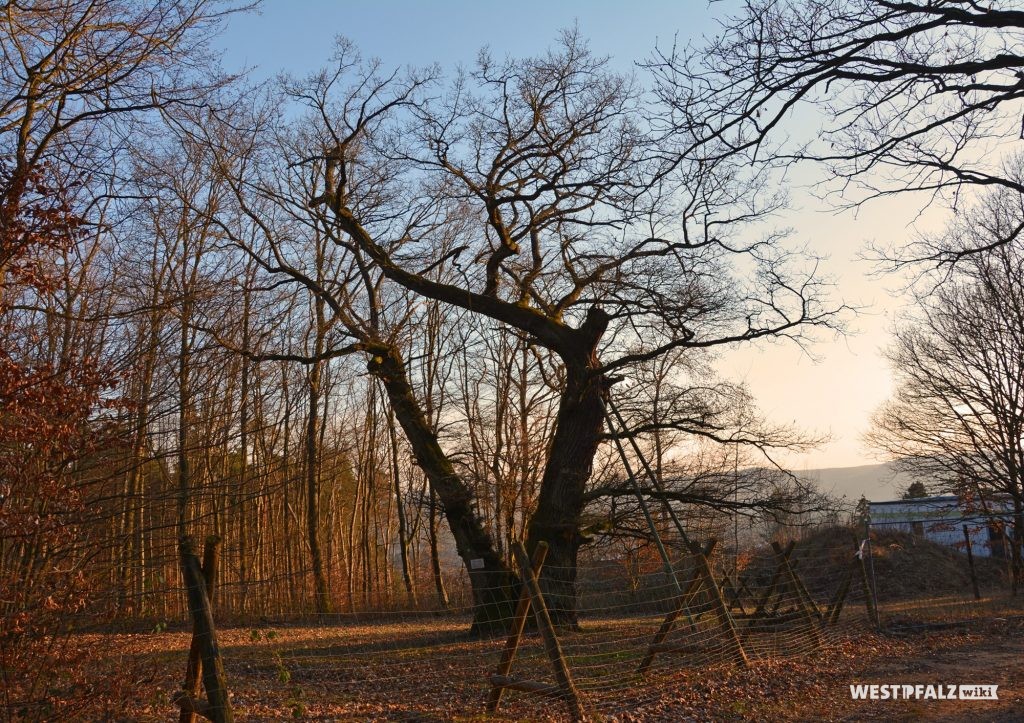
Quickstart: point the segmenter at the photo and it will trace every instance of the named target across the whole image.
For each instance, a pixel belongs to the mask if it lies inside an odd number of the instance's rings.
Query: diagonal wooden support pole
[[[194,624],[185,678],[182,688],[184,695],[181,700],[191,699],[193,703],[200,693],[202,664],[201,655],[201,639],[198,632],[198,626]],[[216,569],[218,561],[218,546],[221,538],[211,535],[205,539],[202,568],[204,582],[211,608],[214,602],[214,593],[216,586]],[[195,723],[198,715],[208,716],[202,714],[192,706],[182,705],[178,723]]]
[[[509,688],[564,701],[575,720],[586,720],[586,712],[580,695],[575,685],[546,607],[538,580],[538,575],[547,553],[547,543],[539,542],[531,561],[522,545],[519,541],[513,545],[512,550],[520,571],[522,585],[509,636],[496,672],[488,677],[492,686],[486,706],[488,712],[495,712],[500,703],[504,689]],[[509,674],[524,630],[526,618],[532,608],[547,653],[555,673],[556,683],[552,684],[512,678]]]
[[[815,602],[809,593],[800,576],[796,571],[797,561],[790,561],[787,559],[791,581],[795,588],[796,595],[803,600],[804,604],[809,610],[819,621],[823,621],[823,615]]]
[[[512,548],[522,576],[524,584],[530,596],[530,603],[547,652],[553,666],[557,683],[575,720],[583,720],[587,717],[579,695],[574,683],[545,604],[538,580],[530,564],[530,560],[522,543],[516,542]]]
[[[492,686],[486,706],[487,711],[492,713],[496,711],[500,703],[505,688],[514,686],[508,684],[508,676],[519,646],[524,629],[526,618],[530,610],[530,595],[525,583],[520,589],[517,605],[512,622],[508,639],[504,648],[501,659],[495,673],[492,677]],[[531,564],[533,572],[539,575],[547,554],[548,546],[546,542],[540,542],[536,547]],[[503,685],[493,683],[494,678],[502,679]]]
[[[821,631],[814,619],[811,609],[807,604],[800,590],[800,584],[781,545],[777,542],[772,542],[772,547],[794,594],[796,605],[815,647],[820,648],[822,643]]]
[[[747,614],[742,602],[740,593],[738,588],[732,581],[729,575],[725,574],[722,578],[721,583],[721,588],[724,594],[728,595],[728,606],[730,610],[734,608],[738,607],[742,615]]]
[[[783,570],[781,562],[777,562],[776,568],[769,584],[755,608],[753,617],[764,613],[766,607],[774,593],[780,579],[783,575]],[[792,540],[784,551],[784,558],[788,561],[792,553],[796,543]]]
[[[829,604],[824,615],[823,621],[823,625],[835,625],[838,620],[840,614],[845,600],[849,592],[856,567],[860,567],[858,558],[854,557],[848,566],[839,586],[835,594]]]
[[[673,602],[673,607],[667,615],[652,639],[647,652],[638,669],[639,674],[645,673],[652,663],[655,656],[664,645],[665,640],[672,630],[676,621],[683,613],[686,608],[691,597],[699,592],[705,580],[699,568],[696,564],[693,574],[682,594],[676,597]],[[703,550],[705,557],[711,554],[717,544],[717,540],[711,539],[705,545]]]
[[[798,594],[792,590],[793,584],[783,572],[781,583],[780,583],[775,601],[770,612],[773,616],[778,614],[780,608],[789,594]],[[790,567],[794,572],[798,571],[801,561],[790,557],[788,560]]]
[[[202,665],[202,679],[207,698],[206,705],[192,705],[193,711],[198,712],[216,723],[233,723],[233,715],[228,694],[225,675],[219,649],[213,617],[200,562],[196,554],[193,540],[189,537],[183,537],[179,544],[180,561],[186,588],[189,610],[193,620],[195,635],[199,639]],[[183,690],[182,698],[192,699]]]
[[[691,551],[695,554],[699,568],[711,593],[712,606],[719,623],[725,634],[734,662],[743,667],[749,667],[749,661],[747,657],[739,634],[732,617],[717,585],[707,557],[697,545],[692,545]]]
[[[753,600],[754,596],[747,583],[745,577],[741,576],[738,579],[739,586],[738,587],[738,592],[742,594],[746,594],[749,598]]]

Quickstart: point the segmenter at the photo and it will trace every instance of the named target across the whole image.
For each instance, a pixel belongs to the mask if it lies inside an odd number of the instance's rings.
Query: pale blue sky
[[[447,68],[472,64],[480,47],[487,45],[495,56],[537,54],[550,46],[560,30],[577,25],[595,53],[611,56],[617,69],[626,70],[651,53],[657,43],[666,48],[677,38],[683,44],[717,32],[716,20],[739,3],[698,0],[651,0],[631,4],[610,0],[528,0],[505,4],[459,0],[413,1],[267,0],[261,13],[234,17],[221,41],[229,71],[251,66],[255,79],[270,78],[283,70],[299,76],[320,68],[329,58],[336,35],[351,39],[366,57],[379,57],[387,66],[422,66],[436,62]],[[890,374],[879,352],[888,342],[889,322],[901,303],[889,290],[897,280],[869,278],[870,265],[857,259],[865,241],[897,241],[908,238],[916,209],[907,199],[895,199],[867,207],[857,216],[833,213],[830,208],[799,190],[794,191],[794,209],[783,222],[795,228],[795,240],[830,258],[822,267],[839,281],[838,296],[851,303],[866,305],[870,311],[852,324],[857,334],[837,342],[827,340],[813,349],[820,360],[813,362],[792,346],[779,345],[734,351],[724,357],[720,369],[730,377],[745,379],[770,419],[833,435],[833,442],[807,455],[782,457],[795,469],[846,466],[875,461],[861,445],[860,439],[871,413],[890,393]],[[939,226],[934,213],[929,215],[929,224]]]
[[[598,53],[611,56],[622,70],[631,66],[633,61],[650,53],[656,42],[670,45],[678,31],[680,39],[699,38],[702,33],[713,33],[716,26],[713,18],[735,3],[698,0],[652,0],[631,4],[616,0],[521,0],[505,3],[458,0],[437,1],[391,0],[266,0],[262,12],[234,17],[223,39],[227,67],[256,66],[258,75],[268,77],[283,69],[298,74],[320,67],[330,54],[334,38],[340,34],[352,40],[366,56],[377,57],[392,65],[425,65],[437,62],[448,67],[472,62],[478,49],[487,44],[495,55],[530,55],[547,49],[559,30],[577,25]]]

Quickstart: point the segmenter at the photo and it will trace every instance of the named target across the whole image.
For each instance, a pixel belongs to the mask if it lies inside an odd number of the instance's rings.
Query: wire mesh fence
[[[1021,604],[1014,585],[1013,544],[1011,540],[1012,523],[1006,514],[952,514],[948,512],[941,515],[911,514],[900,520],[871,520],[870,571],[883,629],[953,625],[975,619],[1011,614],[1020,610]]]
[[[929,527],[881,520],[864,527],[826,526],[781,532],[771,543],[750,538],[743,544],[670,545],[670,571],[650,543],[618,555],[610,548],[585,549],[573,570],[545,565],[537,577],[543,589],[549,576],[575,578],[571,600],[546,593],[543,606],[550,612],[562,662],[586,712],[621,717],[654,702],[669,689],[684,686],[695,671],[712,676],[774,660],[807,657],[868,633],[954,625],[973,619],[1021,614],[1021,600],[1012,593],[1012,556],[1006,546],[976,544],[999,519],[957,520],[961,540],[946,535],[948,522]],[[497,684],[504,691],[494,716],[521,719],[574,717],[559,688],[560,671],[533,604],[510,666],[502,667],[520,587],[485,591],[511,600],[488,635],[470,635],[480,591],[463,567],[446,578],[446,602],[441,605],[424,569],[416,596],[407,596],[399,579],[391,578],[389,595],[347,597],[348,581],[332,577],[333,610],[317,613],[311,602],[312,570],[299,562],[291,572],[240,581],[231,540],[220,542],[220,566],[209,594],[228,701],[241,720],[276,720],[283,716],[331,718],[452,717],[483,714]],[[175,550],[150,559],[145,590],[126,593],[114,577],[106,595],[94,595],[69,615],[61,605],[48,633],[4,649],[8,718],[32,720],[117,717],[160,721],[179,712],[211,716],[207,660],[189,667],[190,650],[201,636]],[[16,679],[9,673],[31,663],[39,674]],[[60,660],[56,675],[42,676],[42,666]]]

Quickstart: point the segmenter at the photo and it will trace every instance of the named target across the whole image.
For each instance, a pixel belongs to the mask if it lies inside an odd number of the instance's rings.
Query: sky
[[[471,65],[479,49],[487,45],[494,56],[528,56],[548,49],[560,30],[576,26],[597,54],[610,56],[615,67],[627,72],[657,47],[669,47],[677,38],[681,45],[715,33],[717,20],[738,3],[697,0],[648,0],[630,5],[617,0],[518,0],[515,5],[463,0],[266,0],[262,11],[233,17],[221,39],[226,70],[248,69],[255,79],[271,78],[283,71],[302,76],[326,64],[337,35],[351,39],[365,56],[379,58],[388,66],[421,66],[438,63],[445,69]],[[806,352],[792,345],[776,344],[742,348],[723,354],[718,368],[725,377],[746,381],[768,419],[829,437],[830,441],[807,454],[780,454],[780,461],[795,470],[843,467],[881,461],[861,440],[872,413],[892,392],[891,374],[882,354],[894,320],[907,310],[900,291],[905,279],[875,274],[875,265],[863,258],[867,242],[887,245],[907,240],[917,231],[942,228],[942,217],[935,211],[919,217],[919,208],[906,196],[872,203],[856,212],[839,213],[799,186],[792,191],[793,206],[780,221],[794,230],[792,241],[826,258],[820,270],[836,280],[834,298],[861,308],[844,338],[825,337]]]

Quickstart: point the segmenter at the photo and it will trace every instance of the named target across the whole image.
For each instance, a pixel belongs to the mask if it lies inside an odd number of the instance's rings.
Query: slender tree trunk
[[[1022,560],[1022,546],[1024,546],[1024,504],[1019,496],[1014,496],[1014,526],[1012,538],[1013,542],[1011,556],[1012,565],[1011,586],[1012,593],[1015,597],[1019,593],[1024,577],[1024,560]]]
[[[321,371],[321,363],[314,363],[310,369],[308,379],[308,415],[305,433],[305,463],[307,518],[307,534],[314,584],[315,610],[321,616],[331,613],[331,608],[320,542],[319,495],[320,489],[318,469],[318,436]]]
[[[190,303],[186,300],[181,322],[179,355],[178,362],[179,420],[177,435],[177,528],[178,538],[182,539],[187,536],[188,509],[191,487],[191,472],[188,452],[189,430],[189,419],[191,403],[190,357],[191,346],[189,336],[188,324]]]
[[[282,488],[281,516],[283,535],[281,539],[281,544],[284,561],[284,572],[289,583],[276,589],[286,588],[289,607],[295,608],[297,586],[294,582],[294,572],[292,552],[292,536],[289,515],[291,476],[291,404],[286,371],[282,369],[282,396],[285,405],[283,427]]]
[[[388,421],[391,452],[392,470],[398,528],[397,532],[402,572],[408,603],[412,607],[416,606],[416,597],[415,586],[410,567],[409,550],[408,528],[402,494],[399,459],[398,439],[395,423],[394,410],[389,408]]]
[[[240,429],[239,474],[236,492],[237,500],[237,508],[235,512],[239,521],[237,532],[238,538],[239,607],[241,612],[245,611],[248,601],[248,592],[250,561],[249,531],[246,519],[247,500],[246,495],[249,455],[248,433],[249,423],[250,365],[248,360],[244,357],[240,358],[241,376],[239,420]],[[250,342],[250,324],[251,302],[250,286],[247,282],[244,298],[242,320],[242,347],[247,350]]]
[[[438,602],[442,609],[447,610],[450,606],[450,602],[444,582],[440,561],[438,538],[438,529],[439,519],[437,515],[437,506],[436,493],[430,485],[428,479],[429,495],[428,524],[428,540],[431,570]]]
[[[154,311],[149,317],[149,326],[147,330],[148,341],[141,374],[136,421],[132,445],[132,456],[129,474],[131,479],[130,491],[133,522],[133,546],[134,550],[136,613],[141,615],[146,604],[145,586],[146,576],[146,559],[144,549],[145,538],[143,530],[144,525],[146,466],[148,445],[147,439],[153,380],[157,363],[159,315]]]

